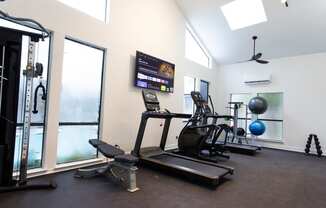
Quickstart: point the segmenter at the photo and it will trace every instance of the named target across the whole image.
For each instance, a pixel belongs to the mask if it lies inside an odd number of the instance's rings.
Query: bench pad
[[[109,158],[114,158],[120,155],[124,155],[125,153],[124,151],[111,145],[97,139],[88,140],[90,141],[88,142],[94,147],[101,153],[106,157]]]
[[[120,155],[115,157],[115,161],[123,163],[128,163],[133,164],[138,162],[138,158],[134,156],[129,154],[124,154],[126,155]]]

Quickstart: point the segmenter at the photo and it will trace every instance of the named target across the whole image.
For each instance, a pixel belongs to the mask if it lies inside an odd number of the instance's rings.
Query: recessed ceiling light
[[[262,0],[236,0],[221,7],[221,9],[231,29],[234,30],[240,29],[246,27],[267,21],[267,18]]]

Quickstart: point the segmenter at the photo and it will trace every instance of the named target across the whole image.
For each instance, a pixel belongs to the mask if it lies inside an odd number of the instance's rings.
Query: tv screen
[[[166,61],[154,57],[141,52],[137,51],[136,56],[136,71],[135,86],[138,87],[143,88],[160,91],[162,92],[173,93],[174,89],[174,85],[175,65]]]

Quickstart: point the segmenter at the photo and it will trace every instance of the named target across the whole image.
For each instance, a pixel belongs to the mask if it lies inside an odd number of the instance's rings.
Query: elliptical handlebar
[[[212,99],[210,95],[208,95],[209,101],[212,108],[212,113],[215,114],[215,110],[214,105],[212,101]]]

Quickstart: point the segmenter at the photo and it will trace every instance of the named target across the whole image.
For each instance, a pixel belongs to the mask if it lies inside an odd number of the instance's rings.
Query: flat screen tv
[[[138,51],[136,53],[136,61],[135,86],[137,87],[154,90],[169,93],[173,93],[174,87],[175,65],[166,61],[154,57]]]

